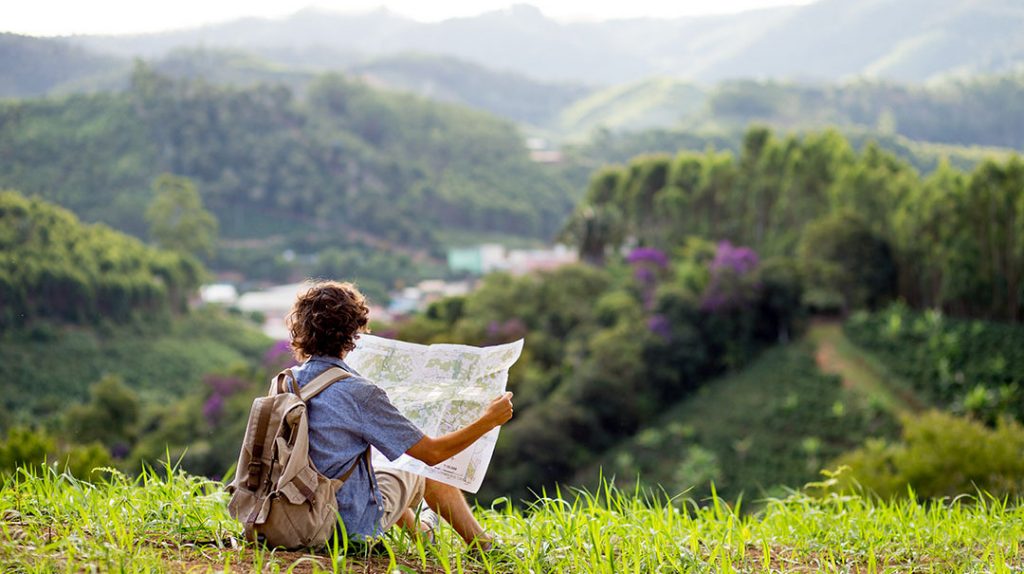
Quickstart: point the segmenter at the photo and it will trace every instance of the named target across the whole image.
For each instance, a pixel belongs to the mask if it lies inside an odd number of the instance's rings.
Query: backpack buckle
[[[247,484],[248,489],[255,491],[259,484],[259,476],[262,469],[262,465],[260,461],[250,461],[247,468],[248,471]]]

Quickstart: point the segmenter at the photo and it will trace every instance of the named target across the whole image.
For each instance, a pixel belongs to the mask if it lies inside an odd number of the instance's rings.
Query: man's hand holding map
[[[495,397],[505,392],[509,369],[521,355],[523,341],[489,347],[445,344],[421,345],[386,339],[363,334],[358,340],[356,348],[346,357],[346,362],[362,375],[386,391],[392,403],[427,435],[438,436],[454,431],[474,421]],[[475,493],[481,485],[492,455],[499,431],[497,427],[461,453],[433,467],[405,455],[393,462],[376,453],[373,460],[374,466],[400,468]]]

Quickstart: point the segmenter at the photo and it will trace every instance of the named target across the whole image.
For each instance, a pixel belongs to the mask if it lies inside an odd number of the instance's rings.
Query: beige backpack
[[[285,369],[272,382],[268,395],[254,400],[236,469],[235,480],[226,488],[231,496],[228,506],[230,514],[244,524],[245,539],[272,547],[293,549],[322,546],[330,540],[338,520],[336,492],[358,466],[359,460],[339,479],[329,479],[317,470],[310,459],[306,402],[334,383],[351,375],[340,368],[333,366],[300,390],[292,372]],[[368,465],[369,448],[364,456]]]

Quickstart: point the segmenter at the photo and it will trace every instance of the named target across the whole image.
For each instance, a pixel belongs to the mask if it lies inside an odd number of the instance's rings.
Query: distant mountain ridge
[[[57,91],[77,89],[82,81],[126,73],[130,66],[123,58],[98,53],[64,40],[43,39],[0,32],[0,98],[27,97],[36,96]]]
[[[917,82],[950,76],[999,73],[1021,69],[1024,57],[1024,4],[1015,0],[823,0],[807,5],[767,9],[724,16],[561,23],[544,16],[537,8],[522,4],[468,18],[456,18],[434,23],[419,23],[384,10],[360,14],[341,14],[308,8],[281,20],[246,19],[189,30],[134,36],[85,36],[68,38],[71,43],[114,55],[159,57],[182,45],[243,49],[280,62],[317,69],[332,68],[364,58],[411,52],[456,57],[495,69],[512,71],[546,81],[610,84],[635,81],[657,75],[707,81],[741,77],[828,81],[861,77]]]

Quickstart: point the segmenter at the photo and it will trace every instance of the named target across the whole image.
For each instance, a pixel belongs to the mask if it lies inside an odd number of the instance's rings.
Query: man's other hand
[[[512,392],[507,392],[502,395],[497,397],[489,404],[482,416],[495,426],[500,426],[509,420],[513,416]]]

